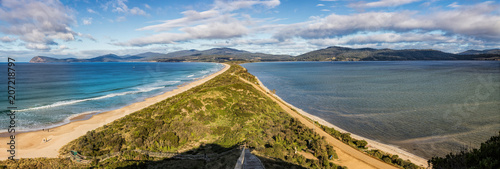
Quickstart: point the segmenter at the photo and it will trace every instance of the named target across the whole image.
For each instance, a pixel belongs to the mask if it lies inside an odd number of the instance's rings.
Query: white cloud
[[[233,47],[240,46],[238,47],[245,46],[273,46],[277,49],[276,45],[284,44],[288,44],[288,42],[280,42],[279,40],[270,38],[258,39],[253,39],[239,38],[235,38],[237,39],[228,40],[224,40],[221,42],[217,42],[209,44],[202,44],[202,46],[219,47]],[[259,51],[257,52],[261,52],[263,51]],[[275,50],[273,53],[276,52]]]
[[[117,1],[112,1],[110,2],[112,6],[113,9],[111,10],[114,12],[121,12],[125,13],[129,10],[127,5],[124,3],[128,0],[115,0]]]
[[[138,7],[134,7],[130,9],[126,4],[127,0],[114,0],[106,3],[103,7],[104,10],[106,10],[110,7],[112,12],[127,14],[137,15],[148,16],[148,14],[144,11]]]
[[[123,43],[116,43],[116,45],[127,46],[144,46],[152,44],[167,44],[182,41],[192,40],[197,39],[223,39],[243,36],[249,31],[245,26],[238,22],[226,23],[216,22],[218,23],[211,23],[202,25],[198,25],[193,27],[185,27],[180,30],[186,33],[163,33],[141,38],[133,39],[127,42]]]
[[[315,6],[319,7],[326,6],[323,4],[318,4]]]
[[[64,45],[60,45],[59,48],[60,50],[67,49],[68,49],[68,47]]]
[[[433,10],[420,11],[400,10],[389,12],[373,10],[366,12],[346,14],[337,14],[333,13],[326,16],[312,16],[308,21],[290,24],[270,24],[272,19],[255,19],[246,14],[241,14],[237,10],[257,6],[267,8],[273,7],[273,3],[280,5],[274,1],[255,1],[215,1],[212,8],[204,11],[189,10],[182,12],[182,17],[176,19],[166,20],[158,24],[137,28],[138,32],[148,30],[147,36],[120,42],[112,43],[121,46],[145,46],[153,44],[175,44],[180,42],[184,44],[200,45],[204,47],[211,46],[218,47],[222,46],[231,47],[238,46],[239,49],[256,49],[260,47],[264,51],[275,53],[277,48],[281,52],[290,52],[294,53],[331,45],[347,45],[351,47],[386,47],[398,49],[405,48],[418,48],[423,47],[439,49],[452,52],[467,46],[473,46],[483,50],[487,45],[480,46],[479,44],[488,44],[495,47],[499,46],[500,34],[500,19],[498,2],[485,2],[474,5],[465,5],[455,8],[445,8],[441,11]],[[403,1],[399,2],[382,0],[371,3],[365,3],[365,8],[389,6],[396,6],[410,3],[415,1]],[[255,35],[261,35],[266,34],[264,38]],[[328,12],[327,8],[322,10]]]
[[[323,18],[318,17],[314,17],[309,21],[285,27],[274,36],[280,39],[296,37],[300,37],[308,39],[343,36],[359,32],[382,31],[408,32],[417,30],[424,31],[443,31],[451,35],[455,34],[477,38],[485,39],[500,40],[500,15],[493,12],[500,10],[499,5],[492,2],[486,2],[471,6],[465,6],[452,10],[423,14],[413,11],[383,12],[370,12],[345,15],[332,14]]]
[[[77,33],[78,36],[86,38],[95,42],[96,42],[96,39],[92,36],[89,34],[85,34]]]
[[[148,4],[144,4],[144,7],[148,9],[152,9],[151,8]]]
[[[447,7],[456,8],[462,7],[461,6],[460,4],[459,6],[457,2],[453,2],[453,3],[448,5]]]
[[[137,7],[135,7],[131,9],[130,12],[130,13],[134,15],[138,15],[147,16],[147,13],[141,9]]]
[[[385,7],[393,7],[407,4],[419,1],[421,0],[379,0],[381,1],[370,2],[366,2],[362,1],[353,3],[351,3],[348,5],[349,7],[358,8],[366,8]]]
[[[325,9],[320,10],[324,12],[329,12],[331,10]]]
[[[424,7],[428,7],[432,4],[437,1],[440,1],[438,0],[429,0],[427,1],[423,1],[425,2],[420,5],[420,6]]]
[[[242,24],[238,22],[233,22],[227,23],[217,22],[215,23],[211,23],[203,25],[199,25],[192,27],[188,27],[180,29],[180,30],[185,32],[189,34],[193,39],[222,39],[242,36],[248,32],[248,29]]]
[[[90,13],[97,14],[99,13],[89,8],[87,8],[87,12]]]
[[[121,22],[126,21],[126,17],[124,16],[119,16],[121,17],[117,17],[116,22]]]
[[[347,35],[361,31],[375,31],[388,28],[409,29],[407,25],[415,23],[416,25],[425,26],[414,22],[416,21],[409,16],[414,13],[407,11],[399,13],[383,12],[374,12],[360,13],[348,15],[342,15],[332,14],[323,18],[313,17],[311,21],[296,24],[293,26],[286,27],[275,36],[281,39],[295,36],[305,38],[315,38]]]
[[[67,8],[57,0],[51,0],[43,2],[34,0],[27,0],[23,1],[13,0],[2,0],[0,8],[0,19],[3,23],[0,29],[4,34],[15,35],[19,37],[19,39],[25,42],[25,47],[29,49],[46,50],[50,48],[50,45],[56,45],[55,39],[58,39],[68,41],[74,40],[77,33],[70,30],[70,25],[76,22],[71,14],[73,11]]]
[[[93,18],[89,17],[90,18],[86,18],[82,19],[82,23],[85,25],[89,25],[93,23],[92,22]]]
[[[215,10],[209,10],[201,12],[199,12],[192,10],[188,10],[181,13],[185,16],[183,17],[178,19],[168,20],[161,24],[153,25],[137,29],[138,30],[154,30],[158,32],[161,31],[167,31],[172,29],[173,28],[183,27],[186,26],[200,22],[206,21],[209,19],[216,17],[220,15],[220,12]]]
[[[50,52],[55,53],[60,53],[65,50],[70,48],[65,45],[60,45],[55,49],[51,49]]]
[[[167,20],[162,23],[148,26],[136,29],[140,31],[147,30],[152,30],[156,32],[164,32],[154,35],[133,39],[127,42],[115,43],[116,45],[129,46],[143,46],[151,44],[165,44],[200,39],[219,39],[241,37],[251,32],[249,28],[257,22],[246,14],[240,14],[230,13],[233,11],[244,8],[251,8],[254,6],[262,6],[268,8],[272,8],[280,4],[280,0],[244,0],[230,1],[216,0],[213,5],[213,8],[205,11],[188,10],[181,13],[185,16],[177,19]],[[173,31],[174,29],[183,32],[181,33],[171,33],[166,31]]]
[[[214,9],[222,11],[228,12],[244,8],[250,8],[256,5],[260,5],[264,6],[268,8],[273,8],[279,5],[281,1],[277,0],[236,0],[232,1],[228,0],[215,0],[214,5]]]
[[[253,44],[260,45],[271,44],[280,43],[280,41],[276,39],[268,38],[266,39],[241,39],[234,42],[237,44],[247,44],[251,45]]]
[[[13,42],[17,40],[17,38],[12,38],[8,36],[3,36],[5,37],[0,37],[0,41],[4,42],[5,43]]]
[[[433,21],[434,29],[441,29],[446,31],[450,33],[467,35],[478,38],[496,40],[500,40],[500,13],[497,12],[500,11],[500,5],[491,1],[487,1],[476,5],[471,6],[467,6],[463,5],[457,9],[454,10],[437,12],[434,14],[424,17],[428,20]]]
[[[323,38],[311,39],[308,41],[315,45],[325,46],[329,46],[343,44],[353,45],[358,44],[388,43],[410,43],[414,42],[437,43],[459,43],[463,44],[468,43],[479,44],[484,42],[482,41],[469,38],[450,36],[446,36],[445,34],[432,32],[431,33],[417,32],[398,33],[394,32],[376,32],[374,33],[359,33],[351,35],[341,37],[333,38]]]
[[[41,43],[29,43],[25,45],[27,47],[25,48],[36,50],[49,50],[50,48],[49,46]]]

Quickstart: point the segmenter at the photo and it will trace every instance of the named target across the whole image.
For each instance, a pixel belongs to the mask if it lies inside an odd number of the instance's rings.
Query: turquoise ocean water
[[[384,143],[394,145],[420,156],[426,158],[436,155],[444,155],[451,151],[458,151],[462,147],[467,146],[476,148],[483,142],[500,131],[500,62],[496,61],[403,61],[399,62],[290,62],[252,63],[242,65],[255,75],[270,89],[276,89],[279,96],[289,103],[352,133]]]
[[[41,64],[27,63],[16,63],[15,69],[16,73],[16,105],[18,109],[16,117],[17,131],[22,130],[26,131],[60,125],[69,122],[70,118],[83,113],[97,113],[116,109],[174,89],[179,85],[193,81],[221,70],[224,65],[213,63],[45,63]],[[4,87],[0,87],[0,111],[5,114],[8,106],[7,93],[7,83],[4,83]],[[0,74],[0,79],[7,81],[7,63],[0,63],[0,70],[6,70]],[[0,119],[0,129],[7,129],[10,118],[5,115]]]

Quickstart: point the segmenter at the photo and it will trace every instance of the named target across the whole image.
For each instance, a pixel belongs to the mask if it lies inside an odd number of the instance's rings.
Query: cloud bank
[[[1,31],[6,34],[18,36],[22,41],[26,42],[25,46],[29,49],[44,50],[50,49],[50,45],[58,45],[55,41],[56,39],[66,41],[70,41],[75,40],[75,35],[78,34],[71,30],[70,25],[75,23],[74,17],[70,15],[71,10],[63,6],[63,4],[56,0],[49,0],[44,2],[32,0],[2,0],[0,10],[0,20],[7,23],[0,28]]]
[[[268,8],[273,8],[280,4],[280,0],[256,0],[228,1],[216,0],[213,5],[213,7],[209,10],[199,12],[194,10],[189,10],[182,12],[184,17],[176,19],[163,21],[163,23],[144,27],[137,29],[139,31],[151,30],[157,32],[164,32],[150,36],[133,39],[126,42],[115,43],[116,45],[125,46],[144,46],[154,44],[167,44],[198,39],[225,39],[244,36],[250,32],[250,26],[254,23],[248,15],[240,15],[231,12],[239,9],[246,8],[251,8],[254,6],[262,6]],[[172,33],[165,31],[178,30],[184,33]],[[238,15],[239,18],[235,17]]]
[[[464,39],[470,39],[472,43],[479,41],[494,42],[500,40],[500,16],[494,11],[500,11],[499,5],[490,1],[470,6],[462,6],[452,10],[435,12],[428,14],[422,14],[417,11],[411,11],[407,10],[394,12],[372,12],[358,13],[346,15],[331,14],[325,17],[315,17],[309,21],[300,23],[287,27],[283,27],[273,36],[281,40],[294,38],[315,39],[341,39],[346,36],[364,33],[366,34],[362,36],[354,36],[353,40],[344,41],[351,44],[355,42],[359,44],[383,42],[409,42],[428,41],[432,42],[437,41],[448,43],[458,41],[457,38]],[[437,36],[429,32],[443,32]],[[377,35],[370,35],[370,33],[378,32]],[[452,42],[450,39],[456,39]],[[466,40],[461,42],[467,43]],[[379,32],[387,32],[382,34]]]
[[[498,48],[500,44],[500,3],[496,1],[474,2],[453,2],[406,0],[383,0],[349,1],[323,0],[305,3],[274,0],[215,0],[207,6],[203,1],[199,7],[194,3],[188,2],[189,6],[173,6],[177,3],[163,3],[172,10],[182,9],[179,17],[162,20],[173,15],[162,15],[162,10],[168,10],[163,6],[151,3],[151,6],[142,2],[122,0],[110,0],[102,2],[76,1],[75,4],[84,4],[82,8],[71,9],[57,0],[0,0],[0,43],[2,47],[17,50],[28,49],[34,53],[43,53],[66,54],[72,50],[86,50],[66,42],[79,41],[86,45],[107,48],[114,51],[123,50],[143,50],[168,46],[169,48],[226,47],[234,47],[245,50],[278,54],[299,54],[306,51],[336,45],[351,47],[396,48],[429,48],[443,50],[449,52],[457,52],[466,49],[475,49]],[[113,41],[99,39],[100,34],[109,28],[123,34],[119,37],[113,37]],[[134,27],[126,30],[114,25],[125,25]],[[291,13],[285,13],[293,10],[286,9],[291,6],[298,8]],[[92,41],[82,41],[82,37]],[[81,29],[85,34],[79,33]],[[74,5],[68,2],[68,6]],[[97,35],[96,39],[91,35]]]

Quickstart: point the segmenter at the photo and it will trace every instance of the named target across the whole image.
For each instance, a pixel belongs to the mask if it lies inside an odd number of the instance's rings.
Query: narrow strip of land
[[[15,137],[16,145],[16,158],[28,158],[45,157],[56,158],[59,154],[58,150],[71,141],[87,133],[87,132],[98,128],[137,111],[176,95],[186,91],[192,88],[200,85],[219,75],[228,70],[230,66],[224,63],[225,68],[213,74],[173,90],[157,96],[145,99],[145,101],[134,103],[128,106],[118,109],[98,114],[93,116],[87,120],[77,121],[61,126],[53,128],[49,130],[29,132],[17,134]],[[0,159],[7,159],[9,155],[5,146],[0,147]],[[4,144],[10,141],[10,137],[0,137],[0,143]]]
[[[298,119],[302,123],[306,126],[312,129],[316,132],[321,136],[325,137],[328,143],[334,146],[339,158],[335,163],[340,165],[347,166],[348,168],[359,169],[357,168],[364,169],[376,168],[381,169],[398,169],[394,166],[381,161],[359,151],[347,145],[333,137],[314,124],[313,123],[296,112],[271,95],[265,90],[261,87],[242,78],[239,78],[243,81],[251,85],[258,90],[278,104],[280,107],[293,117]]]

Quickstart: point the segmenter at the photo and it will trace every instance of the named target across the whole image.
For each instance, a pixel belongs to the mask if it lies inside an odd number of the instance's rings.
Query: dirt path
[[[336,139],[327,133],[307,119],[302,116],[271,95],[259,85],[250,82],[240,77],[241,80],[251,85],[255,88],[263,93],[270,98],[289,114],[293,117],[298,119],[302,123],[306,126],[312,129],[320,135],[326,137],[326,141],[330,144],[333,145],[338,155],[339,159],[334,162],[335,164],[346,166],[351,169],[368,169],[372,168],[385,169],[397,169],[397,167],[388,164],[365,154],[356,149],[353,148]]]

